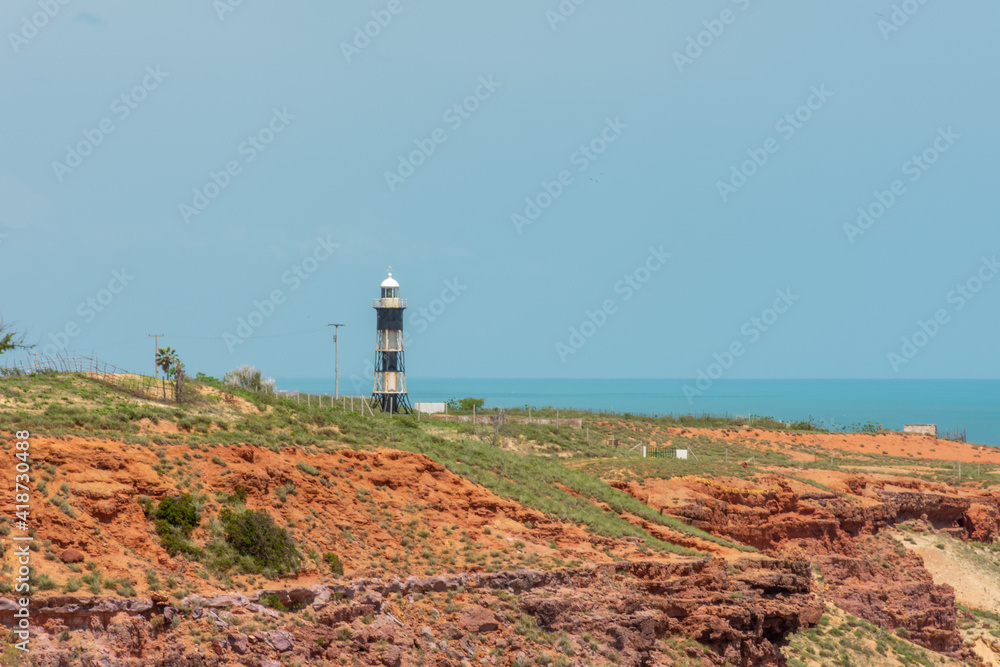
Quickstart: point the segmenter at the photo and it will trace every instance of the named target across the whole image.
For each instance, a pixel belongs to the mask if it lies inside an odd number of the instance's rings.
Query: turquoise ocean
[[[1000,446],[1000,380],[717,380],[699,396],[685,396],[684,385],[694,387],[694,380],[612,379],[427,379],[407,377],[410,401],[445,401],[453,398],[472,397],[485,399],[486,407],[546,406],[608,412],[653,415],[708,414],[738,416],[767,416],[786,421],[812,420],[830,429],[873,423],[898,431],[906,424],[938,424],[939,434],[964,429],[969,442]],[[334,394],[334,379],[288,379],[278,379],[277,389],[318,394]],[[356,394],[352,383],[341,379],[341,394]]]

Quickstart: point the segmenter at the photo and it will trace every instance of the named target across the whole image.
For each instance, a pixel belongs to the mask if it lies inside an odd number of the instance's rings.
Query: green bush
[[[466,397],[468,398],[456,399],[450,399],[447,403],[449,408],[453,410],[459,410],[471,412],[474,409],[481,409],[485,403],[485,399]]]
[[[71,518],[75,518],[75,512],[72,506],[62,498],[58,497],[53,497],[49,502],[61,510],[65,514]]]
[[[337,576],[343,576],[344,570],[342,562],[338,555],[329,552],[324,555],[324,560],[330,567],[333,574]]]
[[[144,513],[147,518],[153,518],[155,511],[154,505],[152,499],[147,496],[139,496],[137,501]]]
[[[220,493],[217,497],[218,500],[223,503],[232,505],[239,504],[245,504],[247,497],[247,489],[241,486],[234,487],[233,493]]]
[[[275,380],[270,378],[265,380],[260,370],[248,365],[244,365],[227,373],[222,381],[227,385],[253,392],[272,394],[274,393]]]
[[[311,465],[304,461],[299,461],[296,467],[301,471],[305,473],[310,475],[315,476],[319,475],[319,470],[315,467]]]
[[[82,581],[86,584],[93,595],[97,595],[100,594],[101,588],[101,581],[102,577],[99,571],[93,571],[81,577]]]
[[[166,497],[162,499],[154,514],[156,529],[164,549],[172,556],[184,553],[197,557],[201,551],[190,542],[191,533],[201,520],[201,512],[198,502],[189,494],[183,494],[180,498]]]
[[[190,494],[183,494],[180,498],[166,497],[161,500],[156,512],[156,520],[165,521],[171,525],[186,530],[188,534],[197,526],[200,520],[200,510],[196,501]]]
[[[295,487],[292,482],[288,482],[283,486],[276,489],[275,490],[276,495],[283,504],[286,500],[289,493],[296,495]]]
[[[232,546],[239,555],[248,557],[261,567],[271,568],[282,574],[296,571],[301,561],[301,555],[286,530],[277,526],[268,512],[247,510],[235,511],[225,508],[220,513],[219,517],[222,522],[226,541]]]
[[[277,595],[272,593],[265,593],[260,596],[259,601],[260,605],[282,612],[287,611],[286,606],[282,603]]]

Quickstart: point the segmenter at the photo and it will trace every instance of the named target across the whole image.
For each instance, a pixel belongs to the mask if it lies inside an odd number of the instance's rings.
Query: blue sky
[[[218,375],[247,362],[276,377],[319,377],[333,374],[329,322],[342,322],[341,377],[362,374],[374,348],[374,299],[389,264],[407,300],[407,362],[412,377],[620,377],[835,378],[999,377],[1000,356],[993,353],[1000,312],[996,186],[1000,131],[996,121],[999,5],[981,0],[960,3],[875,0],[822,3],[717,0],[694,3],[508,0],[502,3],[375,1],[349,3],[145,2],[7,0],[0,11],[0,102],[4,128],[0,135],[0,314],[40,344],[35,352],[92,353],[123,368],[152,371],[152,332],[179,351],[189,370]]]

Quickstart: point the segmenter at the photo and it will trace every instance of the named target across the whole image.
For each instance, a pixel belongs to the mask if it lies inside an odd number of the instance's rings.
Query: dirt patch
[[[261,414],[266,413],[271,410],[271,406],[265,406],[264,410],[258,409],[257,406],[243,398],[230,393],[219,390],[213,387],[202,385],[196,387],[199,394],[218,397],[223,405],[229,407],[246,414]]]
[[[935,583],[950,585],[955,590],[956,602],[975,608],[1000,613],[1000,581],[997,576],[1000,571],[1000,558],[996,553],[983,549],[978,549],[948,536],[925,533],[913,533],[896,531],[895,537],[901,541],[907,549],[921,556],[925,567],[933,576]]]
[[[142,432],[160,434],[175,434],[181,432],[176,423],[165,420],[160,420],[155,424],[148,418],[144,418],[135,423],[140,427]]]
[[[878,433],[817,433],[801,434],[783,431],[712,429],[693,428],[689,429],[666,429],[677,434],[687,430],[687,435],[700,436],[747,445],[768,446],[760,441],[765,439],[770,444],[776,443],[803,448],[864,454],[908,457],[917,459],[959,461],[966,463],[1000,463],[1000,448],[937,439],[927,436],[886,431]],[[797,455],[809,460],[810,454],[799,450]],[[789,455],[795,450],[789,447],[779,449]]]

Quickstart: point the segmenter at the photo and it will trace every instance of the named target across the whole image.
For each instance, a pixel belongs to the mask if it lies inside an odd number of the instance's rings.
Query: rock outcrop
[[[812,594],[809,563],[786,559],[746,558],[730,564],[705,557],[673,563],[639,561],[576,569],[465,574],[391,581],[364,579],[341,585],[265,591],[291,604],[308,607],[312,621],[248,634],[241,631],[234,620],[250,613],[278,618],[279,614],[256,603],[264,591],[252,595],[189,596],[178,604],[186,621],[217,630],[207,649],[187,650],[169,639],[173,630],[166,615],[179,613],[157,601],[67,597],[37,598],[32,603],[32,616],[52,630],[81,630],[94,637],[87,664],[136,664],[134,658],[151,665],[226,664],[259,665],[283,656],[303,661],[351,655],[365,664],[395,667],[411,649],[430,649],[456,665],[492,647],[524,645],[510,629],[520,616],[499,614],[487,606],[518,592],[523,595],[517,613],[531,615],[540,629],[599,641],[606,653],[625,665],[652,665],[657,640],[674,635],[694,638],[703,645],[698,654],[710,663],[748,666],[772,664],[781,659],[779,650],[790,633],[816,624],[824,604]],[[481,603],[462,606],[441,630],[444,638],[435,640],[435,631],[407,621],[405,611],[389,611],[389,599],[459,591],[478,594]],[[39,641],[32,659],[39,665],[59,664],[57,643],[48,635]],[[12,625],[14,605],[8,601],[0,604],[0,624]]]
[[[843,609],[885,629],[901,631],[918,644],[932,650],[958,657],[967,656],[957,629],[954,593],[948,585],[935,585],[922,560],[880,533],[884,528],[915,519],[934,528],[972,539],[992,540],[1000,526],[1000,511],[984,499],[958,495],[937,484],[899,478],[890,483],[855,474],[845,481],[848,492],[823,491],[800,483],[795,490],[787,477],[761,475],[755,487],[739,480],[689,478],[683,483],[697,493],[671,509],[671,513],[697,527],[751,545],[775,556],[783,554],[814,563],[823,579],[823,595]],[[649,501],[649,491],[638,483],[619,485],[635,497]]]

